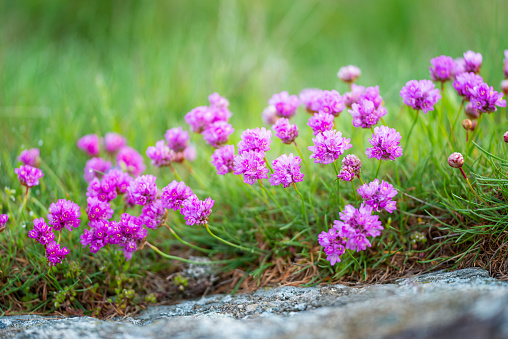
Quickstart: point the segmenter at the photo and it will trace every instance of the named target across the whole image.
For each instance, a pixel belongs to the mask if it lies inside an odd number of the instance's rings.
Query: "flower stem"
[[[454,134],[453,129],[457,122],[459,118],[461,111],[462,111],[465,100],[465,98],[463,98],[455,119],[453,123],[450,127],[451,135],[453,140],[455,140],[455,138]]]
[[[377,178],[379,173],[382,161],[383,160],[379,160],[379,161],[376,173],[375,178]]]
[[[186,168],[191,176],[196,180],[203,190],[204,189],[206,188],[206,186],[199,176],[192,168],[187,160],[184,160],[183,163]]]
[[[338,178],[339,172],[336,162],[334,161],[333,163],[336,175],[337,188],[337,199],[338,199],[337,203],[340,204],[341,199],[340,194],[340,182],[337,178]]]
[[[303,156],[300,150],[300,149],[297,144],[296,141],[293,141],[293,142],[298,153],[303,162],[305,167],[306,167],[307,173],[311,174],[311,172],[307,162]]]
[[[354,177],[351,181],[352,188],[355,202],[355,205],[358,205],[358,201],[356,191],[355,192]]]
[[[266,164],[272,174],[273,172],[274,174],[273,170],[270,165],[267,159],[266,160],[266,156],[264,159]]]
[[[461,172],[466,181],[469,186],[471,190],[477,198],[481,201],[486,205],[488,204],[476,193],[476,192],[473,188],[468,178],[465,173],[461,167],[459,167],[459,169]]]
[[[260,185],[263,190],[263,193],[267,192],[266,193],[274,202],[277,206],[283,215],[286,217],[286,213],[284,209],[283,209],[279,203],[271,193],[271,192],[267,190],[267,188],[263,185],[261,180],[258,180]],[[268,202],[267,200],[267,204],[268,206]],[[266,194],[265,197],[266,199]]]
[[[174,175],[178,181],[183,181],[181,177],[178,174],[175,169],[171,164],[170,167]]]
[[[16,221],[16,225],[18,225],[19,224],[25,207],[27,202],[29,190],[29,188],[27,185],[26,190],[24,196],[23,202],[18,211],[18,217]]]
[[[234,244],[219,237],[214,234],[210,229],[208,224],[205,224],[205,226],[209,234],[216,239],[228,245],[239,249],[247,252],[254,253],[255,251],[259,253],[259,249],[251,248],[250,249],[239,245]]]
[[[205,265],[218,264],[230,262],[231,260],[208,261],[200,262],[187,259],[179,257],[166,254],[161,251],[156,247],[148,242],[146,242],[146,246],[147,245],[156,252],[163,257],[167,258],[168,259],[178,260],[186,263],[200,265]]]
[[[408,147],[408,144],[411,133],[415,126],[417,122],[419,113],[419,110],[416,110],[416,115],[412,125],[409,131],[408,135],[406,139],[405,147]]]
[[[293,183],[293,185],[296,191],[300,196],[302,203],[302,214],[304,215],[307,226],[309,226],[309,223],[307,213],[305,207],[305,201],[303,196],[299,190],[298,189],[295,183]]]
[[[205,249],[192,244],[181,239],[171,227],[166,224],[163,225],[175,236],[175,238],[183,244],[187,246],[205,253],[210,253],[213,251],[209,249]]]
[[[380,117],[380,119],[383,125],[386,126],[387,126],[386,123],[382,117]]]

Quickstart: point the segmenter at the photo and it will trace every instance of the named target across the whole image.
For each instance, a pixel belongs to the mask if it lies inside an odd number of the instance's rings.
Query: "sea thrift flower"
[[[98,220],[96,221],[92,221],[89,223],[90,229],[88,230],[84,230],[84,233],[80,237],[83,247],[89,246],[91,252],[96,253],[103,247],[109,243],[109,227],[110,223],[105,220]],[[113,221],[112,223],[117,223]]]
[[[227,143],[229,137],[234,131],[232,125],[225,121],[218,121],[211,124],[208,128],[204,130],[202,134],[205,141],[210,145],[215,148],[217,148],[226,143]]]
[[[39,185],[39,179],[43,177],[44,173],[38,168],[27,165],[23,165],[14,170],[18,177],[20,184],[27,187],[27,188]]]
[[[338,175],[336,176],[340,179],[344,181],[351,181],[354,179],[355,175],[354,171],[349,167],[347,166],[342,166],[340,171]]]
[[[338,73],[337,74],[338,78],[342,81],[347,83],[351,83],[356,81],[357,79],[361,74],[361,70],[356,66],[352,65],[348,65],[340,68]]]
[[[305,89],[300,92],[299,97],[300,103],[304,105],[307,112],[312,114],[317,112],[318,110],[315,109],[316,103],[317,98],[319,97],[322,91],[323,90],[312,88],[308,88],[310,89]]]
[[[75,228],[79,227],[81,220],[79,219],[81,215],[80,208],[77,204],[69,200],[61,199],[56,202],[57,203],[52,203],[49,208],[49,213],[47,216],[49,225],[52,225],[55,231],[61,231],[64,227],[71,231]]]
[[[166,210],[163,205],[161,199],[158,199],[153,202],[144,206],[141,213],[140,217],[143,221],[144,224],[147,228],[156,229],[160,226],[165,222]]]
[[[109,176],[104,176],[102,180],[95,178],[89,183],[87,190],[86,197],[97,197],[101,201],[107,201],[107,202],[111,201],[117,197],[117,181],[115,177]]]
[[[269,170],[266,166],[264,161],[265,153],[261,151],[261,152],[250,150],[242,153],[236,156],[234,160],[234,174],[238,175],[243,174],[243,179],[244,183],[252,185],[259,179],[267,179]]]
[[[453,168],[460,168],[463,166],[464,162],[464,158],[461,153],[457,152],[455,152],[450,155],[448,159],[448,164]]]
[[[351,84],[351,91],[344,94],[345,103],[346,107],[351,107],[353,103],[359,102],[358,101],[363,94],[365,89],[363,86],[359,86],[355,84]]]
[[[39,219],[34,219],[34,227],[31,231],[30,229],[28,236],[33,239],[44,245],[46,245],[54,240],[55,237],[52,228],[46,224],[44,218],[37,218]]]
[[[4,230],[7,222],[9,218],[7,214],[0,214],[0,233]]]
[[[473,107],[482,113],[489,113],[493,112],[497,110],[497,106],[502,107],[506,107],[506,101],[502,98],[504,93],[498,93],[491,85],[490,87],[485,83],[476,86],[472,89],[470,89],[471,97],[471,103]]]
[[[238,150],[239,154],[252,150],[258,152],[265,152],[271,149],[270,147],[272,132],[263,127],[261,128],[249,129],[243,132],[241,136],[241,140],[238,144]]]
[[[187,147],[188,143],[190,137],[188,132],[183,130],[181,126],[166,130],[165,137],[168,147],[175,152],[182,152]]]
[[[347,205],[342,212],[339,212],[340,220],[334,220],[334,227],[340,237],[346,237],[348,238],[346,246],[347,249],[359,251],[364,250],[368,247],[371,247],[371,243],[367,238],[367,236],[375,237],[381,234],[383,228],[378,215],[372,215],[373,209],[371,206],[362,204],[358,210],[351,205]]]
[[[280,138],[284,144],[291,144],[298,136],[298,129],[296,124],[292,125],[288,122],[290,121],[286,118],[281,118],[271,127],[275,132],[276,137]]]
[[[356,155],[350,154],[345,157],[342,161],[342,165],[341,170],[337,177],[345,181],[349,181],[353,180],[355,176],[360,177],[361,169],[362,165],[360,159]]]
[[[398,157],[402,156],[402,147],[399,146],[401,138],[401,135],[394,129],[390,128],[386,126],[379,126],[374,128],[374,133],[371,139],[368,140],[373,147],[367,149],[365,154],[370,158],[375,158],[379,160],[394,160]]]
[[[464,119],[462,122],[462,127],[466,130],[470,130],[472,127],[472,121],[469,119]]]
[[[189,162],[193,162],[196,159],[197,155],[196,149],[195,146],[191,145],[188,145],[185,149],[182,154],[183,155],[183,159],[189,161]]]
[[[214,200],[209,197],[204,200],[205,201],[201,201],[194,195],[189,198],[183,202],[181,209],[181,213],[184,217],[187,225],[192,225],[196,224],[200,225],[204,225],[208,223],[208,219],[212,212],[212,209],[214,205]]]
[[[313,138],[314,146],[309,146],[308,150],[314,153],[308,158],[315,159],[314,161],[315,163],[319,163],[328,164],[333,162],[348,149],[352,147],[349,138],[342,137],[342,133],[340,131],[332,130],[330,131],[326,131],[317,135],[316,138]]]
[[[504,79],[506,80],[501,81],[500,88],[501,86],[501,90],[504,94],[508,96],[508,79]]]
[[[506,133],[505,131],[503,138],[504,136],[504,142],[507,143],[508,143],[508,131]],[[1,222],[1,217],[0,218],[0,224]],[[3,215],[1,216],[6,216],[7,215]],[[6,218],[5,220],[7,220]]]
[[[61,263],[65,257],[65,256],[69,254],[69,250],[65,247],[60,247],[60,245],[53,241],[46,246],[46,255],[48,262],[49,266],[56,266],[56,265]]]
[[[394,189],[392,185],[384,181],[380,183],[378,179],[375,179],[374,181],[368,184],[364,184],[356,190],[360,196],[361,196],[365,204],[372,207],[375,211],[380,212],[384,209],[389,213],[392,213],[396,208],[396,201],[391,200],[397,195],[398,191]]]
[[[504,54],[505,58],[503,62],[504,66],[503,70],[504,74],[504,77],[508,79],[508,50],[504,50]]]
[[[144,161],[142,156],[134,149],[128,146],[125,146],[119,150],[116,156],[117,166],[118,166],[131,175],[136,176],[140,175],[145,169]]]
[[[274,106],[270,105],[265,108],[262,113],[262,120],[265,124],[269,125],[273,125],[279,118],[277,115],[277,111]]]
[[[205,106],[200,106],[195,108],[185,115],[185,120],[190,127],[192,132],[200,133],[206,129],[214,120],[215,116],[213,112],[209,107]]]
[[[322,231],[318,238],[319,244],[324,247],[324,251],[327,256],[327,261],[329,261],[332,266],[336,263],[341,261],[340,256],[345,252],[345,248],[346,242],[344,238],[340,237],[337,231],[333,227],[327,232]]]
[[[92,157],[97,156],[100,152],[100,147],[99,138],[97,135],[93,134],[88,134],[79,139],[77,143],[77,147],[84,151],[88,156]]]
[[[224,175],[230,172],[233,172],[234,164],[235,153],[235,149],[234,145],[226,145],[223,147],[215,150],[211,157],[212,161],[210,162],[217,168],[217,174]]]
[[[351,110],[349,110],[353,118],[352,122],[354,127],[369,128],[377,124],[382,116],[386,116],[387,112],[385,108],[381,106],[376,109],[374,104],[372,101],[365,99],[361,99],[359,103],[354,103]]]
[[[273,161],[272,165],[274,173],[270,177],[269,181],[272,186],[277,186],[283,183],[283,187],[286,188],[292,184],[303,181],[304,174],[301,173],[301,159],[291,153],[289,156],[285,154],[282,155]]]
[[[330,91],[324,90],[316,97],[311,107],[313,111],[325,112],[333,115],[334,116],[338,116],[345,108],[345,101],[343,97],[335,90]]]
[[[221,96],[216,92],[208,96],[208,99],[210,103],[210,106],[215,108],[222,109],[228,109],[229,105],[229,101],[225,98]]]
[[[434,111],[434,106],[441,97],[438,89],[436,89],[433,82],[429,80],[409,80],[406,84],[400,91],[400,95],[403,99],[403,102],[407,105],[418,111],[421,110],[426,114],[429,111]]]
[[[133,181],[131,183],[127,190],[130,196],[135,202],[138,205],[145,205],[152,202],[156,199],[157,195],[156,177],[152,175],[145,175],[138,177]]]
[[[452,71],[454,77],[456,77],[460,74],[461,74],[465,72],[465,63],[464,58],[457,58],[454,60],[455,64],[455,65]]]
[[[431,59],[432,66],[429,66],[430,74],[433,81],[445,82],[452,79],[453,75],[453,71],[455,67],[455,63],[454,59],[448,56],[442,55],[435,58]]]
[[[113,214],[113,210],[108,202],[104,201],[100,201],[97,197],[87,197],[87,207],[86,212],[90,221],[93,221],[106,219],[106,220],[111,218]]]
[[[152,165],[159,167],[169,166],[174,159],[175,155],[174,151],[169,148],[166,144],[165,140],[157,141],[155,146],[148,146],[146,153],[151,160]]]
[[[478,119],[480,115],[480,111],[479,111],[475,108],[471,102],[470,102],[466,105],[465,110],[465,114],[472,119]]]
[[[40,152],[38,148],[33,148],[31,149],[23,150],[17,159],[18,161],[23,163],[24,165],[28,165],[34,167],[39,167],[40,163]]]
[[[276,108],[278,116],[283,117],[289,118],[295,115],[297,109],[300,103],[297,95],[289,95],[287,91],[284,91],[273,95],[271,99],[268,101],[269,105],[273,105]]]
[[[101,187],[104,191],[109,192],[109,185],[115,184],[115,188],[118,194],[125,194],[130,184],[133,179],[129,174],[118,169],[113,169],[106,173],[106,174],[102,179],[101,183]],[[106,188],[104,184],[108,185]]]
[[[376,86],[372,87],[366,87],[363,93],[357,101],[357,103],[365,99],[371,101],[374,105],[375,109],[378,109],[381,104],[383,100],[379,92],[379,86]]]
[[[482,63],[482,56],[480,53],[476,53],[470,50],[469,50],[463,54],[464,60],[465,72],[472,72],[477,74],[481,71],[480,70]]]
[[[322,112],[318,112],[320,113],[316,113],[311,117],[310,117],[307,124],[313,131],[314,136],[315,135],[319,135],[318,134],[326,131],[333,130],[334,126],[334,116],[330,114]]]
[[[112,154],[116,152],[126,145],[126,138],[121,135],[117,133],[115,133],[109,132],[111,133],[106,133],[106,134],[104,138],[104,147],[107,152]]]
[[[123,252],[126,259],[130,260],[133,254],[141,243],[147,237],[147,230],[141,226],[143,226],[143,222],[141,218],[126,213],[121,214],[121,220],[119,223],[111,222],[108,232],[109,236],[108,243],[118,245]]]
[[[162,194],[161,198],[162,204],[164,208],[173,209],[175,212],[181,208],[183,201],[184,201],[193,195],[193,193],[190,187],[186,186],[184,182],[178,182],[174,180],[162,190]]]
[[[470,101],[472,95],[470,90],[484,82],[481,76],[473,73],[468,72],[464,72],[456,76],[454,83],[453,81],[453,86],[457,92],[459,96],[463,96],[464,100]]]
[[[98,157],[90,158],[86,163],[84,170],[84,179],[89,183],[93,178],[98,177],[98,178],[102,177],[104,173],[108,171],[112,166],[111,162],[105,160],[105,159]]]

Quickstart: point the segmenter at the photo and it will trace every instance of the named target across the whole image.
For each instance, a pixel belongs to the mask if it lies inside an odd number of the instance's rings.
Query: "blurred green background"
[[[13,160],[22,147],[41,146],[42,155],[51,164],[73,163],[76,139],[84,134],[116,131],[126,135],[130,143],[143,154],[147,146],[162,138],[165,130],[183,122],[183,116],[195,106],[206,105],[208,94],[216,91],[230,99],[237,139],[242,129],[261,125],[260,113],[273,93],[283,90],[295,93],[306,87],[335,88],[342,93],[347,89],[335,76],[340,66],[356,63],[363,71],[359,84],[378,85],[389,111],[396,115],[401,105],[399,90],[410,79],[428,78],[429,59],[442,54],[458,57],[469,48],[484,55],[482,74],[487,82],[497,88],[502,77],[503,49],[508,48],[508,1],[437,0],[417,1],[400,0],[386,1],[282,1],[132,1],[0,0],[0,142],[3,161]],[[301,115],[299,122],[304,129],[307,116]],[[343,121],[351,131],[349,116]],[[83,160],[75,171],[82,171]],[[56,169],[60,176],[64,169]]]

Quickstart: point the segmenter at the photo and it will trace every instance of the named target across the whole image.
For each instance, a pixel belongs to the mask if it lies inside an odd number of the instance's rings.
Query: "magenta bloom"
[[[361,196],[365,204],[372,207],[376,212],[381,212],[384,208],[388,213],[392,213],[396,208],[396,201],[391,200],[396,196],[398,192],[394,189],[392,185],[384,181],[380,183],[378,179],[375,179],[374,181],[368,184],[364,184],[356,190],[360,196]]]
[[[165,137],[168,147],[175,152],[182,152],[188,146],[188,142],[190,137],[188,132],[183,130],[181,126],[166,130]]]
[[[441,94],[439,93],[439,89],[436,89],[433,82],[429,80],[409,80],[406,84],[400,91],[400,95],[403,99],[403,102],[407,105],[418,111],[421,110],[426,114],[429,111],[434,111],[434,106],[441,98]]]
[[[347,83],[351,83],[356,81],[359,76],[360,78],[361,72],[361,71],[357,66],[351,65],[346,65],[348,66],[341,67],[338,72],[337,75],[340,80]]]
[[[151,160],[152,165],[159,167],[169,166],[174,159],[175,155],[174,151],[169,148],[166,144],[165,140],[157,141],[155,146],[148,146],[146,153]]]
[[[46,245],[54,240],[55,237],[52,228],[46,224],[44,218],[37,218],[39,219],[34,219],[34,227],[33,229],[29,231],[29,237],[34,239],[40,243],[44,245]]]
[[[399,146],[401,138],[401,135],[394,129],[390,128],[386,126],[379,126],[374,128],[374,133],[371,139],[368,140],[373,147],[367,149],[365,154],[370,158],[375,158],[379,160],[394,160],[398,157],[402,156],[402,147]]]
[[[192,162],[196,159],[197,155],[196,149],[195,146],[191,145],[188,145],[185,149],[182,154],[184,159],[190,162]]]
[[[107,202],[111,201],[117,197],[117,192],[116,185],[117,183],[114,177],[109,176],[109,177],[104,176],[102,180],[95,178],[89,183],[87,190],[86,197],[95,197],[102,201],[107,201]]]
[[[351,154],[346,156],[342,161],[342,165],[340,173],[336,176],[344,181],[349,181],[353,180],[355,176],[360,177],[361,169],[362,165],[360,159],[355,155]]]
[[[202,134],[205,141],[210,145],[215,148],[217,148],[226,143],[227,143],[229,137],[234,131],[232,125],[225,121],[218,121],[211,124],[208,128],[204,130]]]
[[[265,108],[262,113],[262,120],[265,124],[269,125],[273,125],[279,118],[277,115],[277,111],[274,106],[270,105]]]
[[[84,170],[84,178],[88,183],[94,178],[101,178],[112,166],[111,162],[105,160],[105,159],[98,157],[90,158],[86,163]]]
[[[503,70],[504,74],[504,77],[508,79],[508,50],[504,50],[504,54],[505,58],[503,62],[504,66]]]
[[[315,159],[314,161],[315,163],[319,163],[328,164],[333,162],[339,158],[346,150],[351,148],[353,146],[349,143],[351,139],[343,137],[341,131],[332,130],[330,131],[326,131],[317,135],[316,138],[313,138],[314,146],[309,146],[308,150],[314,153],[308,158]]]
[[[229,106],[229,102],[226,98],[222,97],[216,92],[214,92],[208,96],[208,99],[210,103],[210,107],[211,106],[222,109],[227,109]]]
[[[280,138],[284,144],[289,144],[293,143],[298,136],[298,129],[296,124],[292,125],[288,122],[290,121],[286,118],[279,118],[272,127],[275,132],[276,137]]]
[[[365,87],[356,85],[357,84],[352,84],[351,87],[351,91],[344,94],[344,98],[346,107],[351,107],[353,103],[356,103],[364,93],[365,89]]]
[[[216,149],[210,158],[212,159],[211,163],[215,166],[217,170],[217,174],[222,175],[232,172],[234,167],[235,149],[234,145],[225,145],[224,147]]]
[[[106,174],[103,178],[101,184],[101,188],[105,190],[105,191],[109,191],[109,185],[115,184],[115,187],[118,194],[125,194],[130,184],[133,179],[129,174],[117,169],[113,169],[106,173]],[[106,188],[104,185],[105,182],[108,186]]]
[[[473,106],[471,102],[470,102],[466,105],[465,109],[465,113],[469,118],[474,119],[478,119],[480,115],[480,112]],[[474,130],[474,129],[475,128],[471,129]]]
[[[330,91],[326,90],[322,90],[316,98],[311,106],[313,111],[324,112],[332,115],[336,117],[345,109],[345,101],[343,97],[335,90]]]
[[[127,190],[130,196],[135,202],[138,205],[145,205],[152,202],[156,199],[157,195],[156,177],[152,175],[144,175],[138,177],[133,181],[131,183]]]
[[[315,109],[317,104],[316,102],[322,91],[323,90],[312,88],[308,88],[310,89],[305,89],[300,92],[299,97],[300,103],[304,105],[308,113],[314,113],[318,111],[319,110]]]
[[[83,247],[89,246],[91,252],[96,253],[103,247],[109,243],[109,227],[110,223],[106,220],[89,221],[90,230],[84,230],[84,233],[80,237]],[[113,223],[117,224],[113,220],[112,224]]]
[[[457,92],[459,96],[462,96],[465,100],[470,101],[472,95],[470,91],[472,89],[476,86],[482,84],[483,80],[481,76],[470,72],[464,72],[457,75],[454,82],[453,81],[453,86]]]
[[[383,100],[380,94],[379,90],[379,86],[375,86],[373,87],[369,87],[365,88],[364,92],[356,102],[358,103],[360,101],[364,99],[371,101],[374,105],[375,109],[379,108]]]
[[[206,129],[213,121],[214,123],[215,116],[214,112],[209,107],[205,106],[200,106],[195,108],[185,115],[185,120],[190,127],[191,131],[196,133],[200,133]]]
[[[100,143],[99,138],[97,135],[93,134],[88,134],[79,139],[77,143],[77,147],[84,151],[88,156],[93,157],[99,155],[100,151]]]
[[[117,133],[115,133],[109,132],[111,133],[106,133],[106,134],[104,138],[104,145],[105,149],[107,152],[112,154],[116,152],[126,145],[126,138],[121,135]]]
[[[214,205],[214,200],[209,197],[202,201],[198,199],[196,195],[194,195],[189,198],[183,202],[181,209],[181,213],[184,217],[187,225],[192,225],[196,224],[200,225],[204,225],[208,223],[208,219],[212,212],[212,209]]]
[[[274,172],[270,177],[269,181],[272,186],[277,186],[283,184],[284,189],[292,184],[303,181],[304,174],[301,171],[301,159],[291,153],[288,157],[288,155],[284,154],[279,157],[272,162],[272,167]]]
[[[147,236],[147,230],[143,226],[143,221],[141,218],[133,216],[127,213],[123,213],[121,216],[121,220],[119,223],[111,222],[108,231],[109,236],[108,243],[118,245],[123,252],[126,259],[130,260],[133,254],[141,243]]]
[[[86,212],[90,221],[93,221],[106,219],[106,220],[111,218],[113,214],[113,210],[108,202],[104,201],[100,201],[97,197],[88,197],[87,200],[87,207]]]
[[[65,257],[65,256],[69,254],[69,250],[65,247],[60,247],[60,245],[53,241],[46,246],[46,255],[48,262],[49,266],[56,266],[56,265],[61,263]]]
[[[79,227],[81,220],[79,219],[81,215],[79,205],[69,200],[61,199],[56,202],[57,203],[52,203],[49,208],[49,213],[47,216],[50,225],[52,225],[55,231],[61,231],[64,227],[70,231],[71,231],[75,228]]]
[[[125,146],[119,150],[116,156],[117,165],[123,170],[131,175],[136,176],[140,175],[146,169],[143,158],[136,150],[128,146]]]
[[[283,91],[273,95],[271,99],[268,102],[269,105],[273,105],[276,108],[278,116],[282,117],[289,118],[295,115],[297,109],[300,103],[297,95],[289,95],[287,91]]]
[[[34,167],[39,167],[40,163],[40,152],[38,148],[33,148],[31,149],[23,150],[17,159],[18,161],[23,163],[23,165],[28,165]]]
[[[358,210],[351,205],[347,205],[342,212],[339,213],[340,220],[334,220],[334,227],[340,237],[348,238],[346,245],[347,249],[359,251],[364,250],[368,247],[371,247],[371,243],[367,238],[367,236],[375,237],[381,234],[383,227],[378,215],[372,215],[373,207],[362,204]]]
[[[234,174],[238,175],[243,174],[243,179],[244,183],[252,185],[259,179],[267,179],[269,170],[266,166],[264,158],[266,153],[250,150],[244,152],[241,154],[236,156],[234,160]]]
[[[481,71],[480,70],[482,63],[482,56],[480,53],[476,53],[470,50],[469,50],[463,54],[464,60],[464,64],[465,72],[472,72],[477,74]]]
[[[500,85],[501,89],[502,92],[506,95],[508,95],[508,79],[503,79],[505,80],[502,80]]]
[[[6,223],[7,223],[9,218],[7,214],[0,214],[0,232],[1,232],[5,229]]]
[[[453,71],[455,67],[455,63],[454,59],[448,56],[442,55],[435,58],[431,59],[431,66],[429,66],[430,73],[432,81],[436,81],[445,82],[451,80],[453,76]]]
[[[158,199],[153,202],[144,206],[141,213],[140,217],[143,221],[144,224],[147,228],[156,229],[162,225],[165,221],[165,216],[166,210],[163,205],[161,199]]]
[[[385,108],[381,106],[376,109],[374,104],[372,101],[365,99],[361,99],[359,103],[352,104],[352,109],[348,111],[350,112],[353,118],[352,122],[354,127],[370,128],[378,123],[381,117],[386,115],[387,113]]]
[[[17,174],[20,184],[27,187],[31,187],[39,185],[39,179],[43,177],[44,173],[38,168],[27,165],[21,165],[20,167],[15,169],[14,172]]]
[[[338,232],[332,227],[328,232],[322,232],[318,237],[319,244],[324,247],[324,251],[327,256],[327,261],[329,261],[332,266],[336,263],[341,261],[340,257],[345,251],[346,240],[339,236]]]
[[[193,195],[193,193],[190,187],[186,186],[184,182],[178,182],[174,180],[162,190],[162,194],[161,198],[162,204],[164,208],[173,209],[175,212],[181,208],[183,201],[184,201]]]
[[[473,107],[482,113],[489,113],[493,112],[497,110],[496,106],[502,107],[506,107],[506,101],[502,98],[504,93],[499,93],[491,86],[489,87],[486,83],[482,83],[470,89],[471,97],[471,103]]]
[[[263,127],[261,128],[249,129],[243,132],[241,136],[241,140],[238,144],[238,150],[239,154],[249,151],[264,152],[270,150],[270,147],[272,132]]]
[[[322,112],[318,112],[320,113],[316,113],[311,117],[309,119],[307,124],[313,131],[313,135],[317,135],[320,133],[334,129],[334,116],[330,114]]]

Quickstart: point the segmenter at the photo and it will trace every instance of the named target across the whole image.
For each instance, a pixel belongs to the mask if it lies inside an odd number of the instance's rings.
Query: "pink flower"
[[[326,131],[317,135],[316,138],[313,138],[314,146],[307,147],[309,151],[313,152],[309,159],[315,159],[314,162],[319,163],[328,164],[333,162],[339,158],[346,150],[351,148],[350,139],[348,138],[342,137],[342,133],[340,131],[333,130],[329,131]]]
[[[105,149],[107,152],[112,154],[116,152],[126,145],[126,138],[121,135],[117,133],[113,133],[111,132],[106,134],[104,138],[104,145]]]
[[[100,151],[100,147],[99,138],[97,135],[93,134],[88,134],[79,139],[77,143],[78,148],[79,148],[85,152],[88,156],[93,157],[99,155]]]
[[[39,167],[40,163],[40,152],[38,148],[33,148],[31,149],[23,150],[19,156],[18,156],[17,160],[21,162],[25,165],[28,165],[34,167]]]

